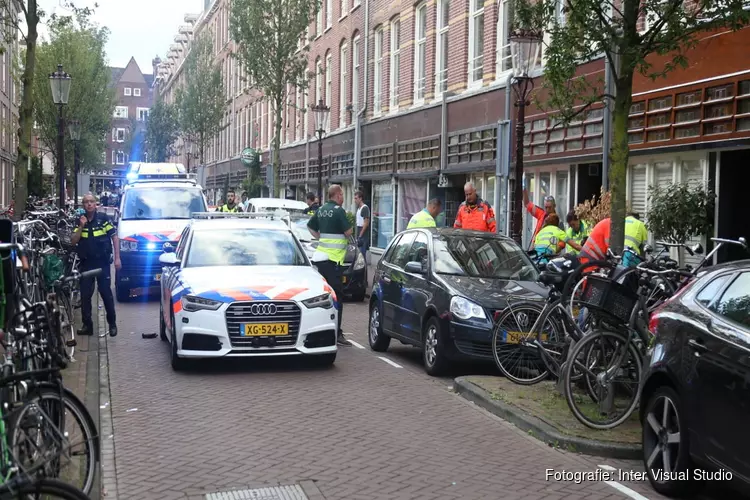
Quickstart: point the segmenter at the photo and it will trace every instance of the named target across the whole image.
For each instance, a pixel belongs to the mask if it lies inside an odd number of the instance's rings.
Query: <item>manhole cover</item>
[[[252,489],[236,490],[223,492],[211,493],[206,495],[206,500],[309,500],[303,489],[300,485],[286,485]]]

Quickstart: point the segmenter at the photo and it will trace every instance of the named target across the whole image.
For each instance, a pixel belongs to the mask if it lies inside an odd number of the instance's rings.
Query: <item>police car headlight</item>
[[[136,241],[124,240],[120,240],[120,251],[128,252],[129,251],[137,251],[138,247],[138,245]]]
[[[215,300],[207,299],[190,295],[186,295],[181,298],[182,309],[189,312],[193,312],[201,310],[207,310],[214,311],[220,308],[222,304],[222,302]]]
[[[363,269],[365,266],[365,260],[361,252],[359,252],[353,266],[353,270],[356,271]]]
[[[477,304],[462,297],[455,296],[451,299],[450,308],[450,312],[457,317],[465,320],[473,318],[482,319],[488,319],[483,308]]]
[[[304,305],[308,308],[320,308],[329,309],[333,307],[333,300],[331,294],[326,292],[326,293],[307,299],[303,300],[302,303]]]

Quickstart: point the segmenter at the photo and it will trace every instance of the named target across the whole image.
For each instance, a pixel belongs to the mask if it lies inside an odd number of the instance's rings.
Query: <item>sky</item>
[[[96,2],[100,5],[94,12],[93,21],[110,29],[110,35],[106,50],[110,66],[125,67],[132,55],[143,73],[152,73],[151,61],[157,55],[164,60],[171,43],[176,35],[186,13],[200,14],[205,0],[75,0],[75,5],[80,7],[85,6],[93,7]],[[62,0],[39,0],[39,5],[47,15],[56,12],[62,15],[69,12],[61,6]],[[46,36],[44,28],[39,31]]]

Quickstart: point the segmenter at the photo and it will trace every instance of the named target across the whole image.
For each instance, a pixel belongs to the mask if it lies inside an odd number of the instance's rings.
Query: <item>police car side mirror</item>
[[[175,253],[162,253],[159,258],[159,262],[164,266],[170,267],[179,265],[180,261],[177,257]]]
[[[163,244],[163,252],[168,253],[174,252],[175,250],[172,244],[168,242],[167,242]]]

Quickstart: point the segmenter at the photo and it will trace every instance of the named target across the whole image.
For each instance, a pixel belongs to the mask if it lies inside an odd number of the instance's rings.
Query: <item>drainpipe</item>
[[[602,148],[602,186],[605,190],[609,190],[608,175],[610,162],[611,134],[611,114],[610,99],[605,96],[604,101],[605,105],[603,111],[603,125]],[[605,93],[611,95],[612,91],[612,74],[610,65],[612,62],[608,56],[605,56]],[[614,105],[613,101],[611,104]]]
[[[365,61],[364,70],[363,103],[361,109],[356,113],[355,120],[354,166],[353,171],[353,188],[356,192],[358,188],[358,181],[360,170],[362,137],[361,136],[361,129],[367,107],[368,97],[369,59],[369,10],[370,0],[365,0],[364,13],[364,25],[361,31],[364,35],[364,57]]]
[[[308,179],[309,174],[310,152],[310,137],[308,136],[306,137],[305,150],[305,196],[309,192],[309,188]]]
[[[498,161],[496,165],[496,183],[494,197],[494,204],[496,208],[500,207],[504,224],[504,231],[506,235],[510,234],[510,222],[508,217],[509,183],[509,176],[512,153],[510,141],[505,144],[506,152],[501,160],[499,151],[498,156]],[[505,102],[505,114],[504,121],[510,128],[511,116],[512,98],[511,100],[513,73],[508,76],[506,83]],[[501,197],[504,193],[505,203],[502,203]],[[498,134],[498,145],[502,139]],[[507,167],[503,170],[503,163]],[[522,182],[520,178],[517,182]]]

